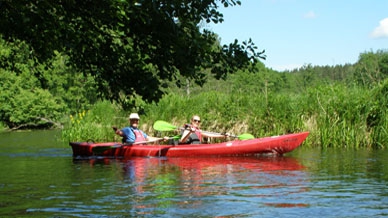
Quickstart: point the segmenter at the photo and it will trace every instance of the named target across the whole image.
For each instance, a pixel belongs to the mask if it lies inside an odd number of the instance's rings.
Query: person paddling
[[[136,113],[131,113],[129,117],[129,120],[130,126],[122,128],[121,130],[116,127],[112,127],[117,135],[121,136],[122,138],[122,143],[128,144],[132,144],[136,142],[144,142],[152,140],[156,140],[159,138],[149,136],[141,130],[138,127],[140,119],[139,115]]]
[[[207,132],[202,132],[200,128],[201,119],[198,115],[194,115],[191,119],[191,123],[184,126],[184,131],[183,129],[182,135],[179,141],[180,144],[201,144],[202,142],[203,137],[216,138],[224,138],[230,136],[229,132],[223,135],[221,134],[214,134]]]

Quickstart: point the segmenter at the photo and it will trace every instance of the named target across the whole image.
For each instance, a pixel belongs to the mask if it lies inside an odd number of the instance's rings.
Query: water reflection
[[[306,207],[308,204],[298,202],[294,203],[290,201],[284,202],[279,202],[276,198],[278,194],[291,196],[306,191],[306,175],[304,171],[305,167],[296,159],[292,157],[230,157],[196,158],[191,157],[189,158],[135,158],[120,160],[103,158],[99,159],[91,159],[86,161],[92,166],[121,164],[122,169],[122,173],[119,178],[127,184],[132,184],[130,187],[132,195],[138,204],[135,208],[167,208],[173,205],[186,208],[188,204],[193,208],[201,209],[206,204],[213,201],[216,202],[223,198],[230,199],[230,203],[249,201],[253,199],[261,199],[267,206],[280,207]]]
[[[275,214],[290,217],[299,217],[301,212],[310,217],[322,216],[347,217],[370,215],[387,215],[388,196],[385,188],[387,184],[386,161],[387,153],[377,152],[328,150],[324,151],[310,149],[299,154],[295,152],[295,157],[246,157],[188,158],[134,158],[121,160],[98,158],[85,161],[86,169],[92,169],[113,168],[100,171],[106,173],[115,170],[114,177],[104,180],[103,186],[111,188],[104,191],[115,194],[103,195],[99,201],[103,205],[109,204],[118,205],[133,216],[197,216],[212,217],[216,216],[237,217],[269,217]],[[111,212],[117,209],[111,206],[104,212]]]
[[[240,173],[245,173],[248,171],[252,173],[264,173],[279,176],[288,176],[293,175],[293,171],[299,171],[305,168],[298,160],[292,157],[230,157],[196,158],[190,157],[182,158],[178,157],[174,158],[164,158],[166,157],[156,158],[152,157],[150,158],[136,157],[128,159],[119,159],[103,158],[93,157],[95,158],[81,159],[74,159],[73,162],[77,164],[87,163],[91,166],[102,165],[120,164],[122,166],[123,178],[135,182],[147,180],[151,177],[155,178],[161,174],[169,174],[167,173],[177,174],[185,180],[192,181],[205,181],[210,180],[213,178],[220,177],[223,179],[231,179],[231,176]]]

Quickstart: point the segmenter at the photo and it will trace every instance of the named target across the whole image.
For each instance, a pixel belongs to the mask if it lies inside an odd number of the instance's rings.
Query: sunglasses
[[[195,119],[192,121],[195,122],[200,123],[202,121]]]

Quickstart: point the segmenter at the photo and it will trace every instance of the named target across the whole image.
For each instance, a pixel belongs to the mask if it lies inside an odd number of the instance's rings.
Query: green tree
[[[191,79],[198,84],[203,84],[206,78],[201,69],[210,68],[212,73],[216,78],[220,78],[239,69],[248,67],[259,58],[265,58],[264,51],[258,52],[256,46],[250,39],[240,44],[237,40],[229,45],[217,46],[217,35],[209,30],[202,29],[200,23],[205,22],[219,23],[223,21],[223,15],[217,10],[220,4],[225,7],[239,5],[241,1],[229,0],[210,0],[206,1],[188,0],[154,0],[150,1],[110,0],[59,1],[55,3],[47,0],[21,0],[17,1],[0,1],[0,20],[1,32],[6,40],[11,41],[17,39],[25,40],[34,50],[41,61],[52,57],[55,50],[68,55],[72,62],[81,72],[93,76],[98,84],[99,92],[106,98],[113,100],[121,100],[136,93],[146,100],[158,100],[163,94],[162,87],[166,86],[166,81],[175,81],[180,84],[180,76]]]
[[[16,129],[21,128],[41,127],[43,126],[50,127],[54,125],[56,126],[61,125],[56,122],[66,110],[66,106],[60,98],[54,96],[47,90],[40,89],[37,81],[30,71],[23,71],[20,76],[18,76],[11,72],[1,69],[0,70],[0,118],[8,127]]]
[[[355,70],[354,75],[355,81],[359,84],[368,87],[373,87],[378,84],[385,79],[388,78],[388,51],[380,50],[376,52],[368,52],[360,54],[359,59],[355,66]]]
[[[95,84],[94,79],[89,76],[83,76],[67,65],[67,57],[56,53],[56,56],[42,64],[31,55],[31,48],[24,42],[17,40],[13,43],[6,42],[0,38],[0,121],[6,126],[13,129],[24,128],[28,128],[57,127],[61,125],[59,122],[65,113],[71,112],[72,113],[85,109],[97,101],[97,95],[94,88]]]

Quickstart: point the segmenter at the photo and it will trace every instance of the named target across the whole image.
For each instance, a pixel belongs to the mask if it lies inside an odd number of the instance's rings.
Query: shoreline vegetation
[[[118,100],[110,101],[98,92],[94,76],[76,71],[68,61],[68,57],[59,53],[47,62],[40,62],[29,56],[30,48],[22,42],[8,43],[0,40],[0,57],[3,61],[0,70],[0,129],[5,130],[59,128],[63,125],[62,134],[63,141],[120,141],[112,131],[112,126],[122,127],[128,125],[128,115],[132,112],[138,112],[141,117],[141,129],[154,136],[174,135],[168,132],[155,132],[151,127],[156,120],[163,120],[179,127],[186,123],[194,113],[202,117],[202,129],[214,132],[227,132],[235,134],[249,133],[257,137],[279,135],[296,132],[308,131],[311,133],[304,143],[308,147],[374,148],[381,149],[388,146],[388,51],[382,51],[362,53],[357,63],[333,66],[315,66],[307,65],[293,71],[279,72],[267,68],[260,61],[254,66],[254,72],[240,70],[228,75],[223,79],[217,80],[207,73],[206,82],[200,86],[187,79],[185,85],[178,87],[175,81],[170,81],[163,90],[165,94],[157,103],[143,100],[141,96],[135,93],[131,96],[120,94]]]
[[[202,129],[215,132],[230,132],[234,134],[250,133],[257,137],[279,135],[296,132],[309,131],[310,135],[304,143],[307,147],[319,147],[323,148],[332,147],[355,148],[386,148],[388,137],[386,130],[387,124],[386,108],[388,99],[383,91],[388,90],[388,80],[383,84],[370,90],[353,87],[348,88],[340,85],[329,85],[312,88],[301,94],[271,94],[267,96],[256,94],[245,95],[238,93],[224,94],[216,91],[201,93],[191,97],[184,96],[177,94],[171,94],[164,96],[158,104],[146,104],[142,106],[141,128],[149,134],[161,137],[172,133],[160,133],[152,129],[153,123],[157,120],[164,120],[178,126],[188,122],[192,114],[200,114],[202,119]],[[82,112],[69,118],[69,122],[63,130],[63,139],[69,141],[84,141],[92,139],[96,141],[119,141],[111,130],[111,126],[128,126],[128,112],[124,112],[109,102],[98,102],[91,110]]]

